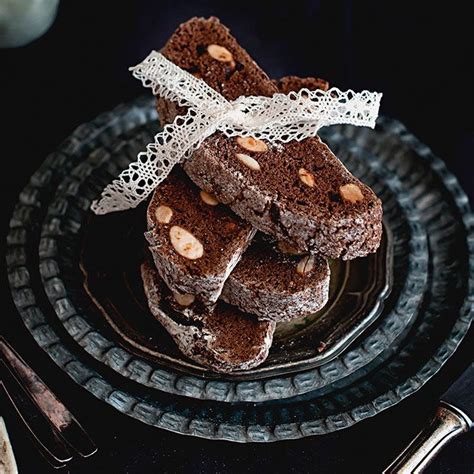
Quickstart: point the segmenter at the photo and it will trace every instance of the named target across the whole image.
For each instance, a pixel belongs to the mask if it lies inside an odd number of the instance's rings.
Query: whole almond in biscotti
[[[218,200],[212,194],[208,193],[205,191],[201,191],[200,194],[202,201],[211,206],[215,206],[219,204]]]
[[[248,151],[260,153],[268,151],[268,147],[264,141],[250,137],[237,137],[236,141],[238,145]]]
[[[339,190],[340,194],[344,200],[353,203],[364,200],[364,197],[359,187],[354,184],[350,183],[340,187]]]
[[[234,212],[260,230],[267,233],[299,250],[334,258],[350,259],[374,252],[380,244],[382,228],[382,205],[372,190],[352,175],[318,137],[272,146],[266,144],[257,150],[247,138],[247,142],[216,133],[206,139],[190,158],[183,163],[184,170],[200,188],[214,195],[218,201],[230,207]],[[234,100],[243,95],[272,97],[279,89],[259,67],[216,18],[195,18],[180,26],[162,49],[162,53],[172,62],[185,69],[198,68],[207,84],[223,95],[228,100]],[[229,63],[217,60],[201,51],[210,45],[218,45],[230,51],[236,66],[229,74]],[[158,103],[160,116],[171,121],[179,110],[176,104],[160,99]],[[357,185],[365,199],[348,201],[340,194],[340,187],[348,184]],[[261,171],[242,172],[242,162],[235,159],[236,153],[244,153],[257,161]],[[314,179],[313,187],[311,178],[301,181],[299,169],[305,169]]]
[[[155,215],[157,222],[162,223],[169,223],[171,220],[173,213],[172,209],[169,207],[164,205],[160,205],[155,211]]]
[[[315,183],[315,179],[313,175],[307,170],[304,168],[300,168],[298,171],[299,176],[301,181],[306,185],[310,187],[314,187]]]
[[[260,171],[260,166],[257,160],[250,156],[246,154],[240,153],[236,153],[236,158],[243,164],[248,168],[254,171]]]
[[[233,61],[233,57],[231,53],[224,47],[219,45],[213,44],[212,44],[207,47],[207,50],[209,54],[212,58],[222,62],[231,62]]]
[[[171,242],[174,249],[182,256],[186,258],[191,260],[195,260],[202,257],[204,252],[203,246],[199,240],[191,233],[185,229],[179,226],[172,226],[169,233]]]

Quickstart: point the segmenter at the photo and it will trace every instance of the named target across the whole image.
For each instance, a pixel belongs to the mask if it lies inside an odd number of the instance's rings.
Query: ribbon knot
[[[228,107],[226,107],[224,115],[224,119],[226,123],[229,127],[236,126],[243,126],[247,118],[247,114],[244,107],[242,103],[237,99],[237,100],[230,102]]]
[[[146,151],[140,153],[135,161],[104,189],[99,200],[93,202],[91,208],[97,215],[136,207],[142,201],[167,177],[174,165],[188,158],[202,143],[205,139],[217,131],[224,133],[227,137],[240,136],[250,136],[267,141],[271,144],[284,143],[294,140],[301,140],[314,136],[322,126],[337,124],[349,124],[374,127],[382,94],[368,91],[356,92],[349,90],[345,92],[333,87],[327,91],[303,89],[286,95],[278,93],[270,97],[248,96],[229,101],[202,80],[196,78],[169,61],[160,53],[153,51],[143,62],[131,69],[132,73],[146,87],[151,88],[154,94],[188,108],[187,114],[178,117],[154,136],[154,142],[146,146]]]

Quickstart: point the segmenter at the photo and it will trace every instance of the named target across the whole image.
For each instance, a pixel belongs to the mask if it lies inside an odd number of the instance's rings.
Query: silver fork
[[[12,375],[2,360],[0,363],[0,384],[5,394],[7,399],[16,412],[18,418],[22,423],[28,432],[32,440],[39,452],[49,464],[55,468],[62,467],[73,458],[69,450],[63,441],[59,437],[52,428],[46,417],[40,413],[24,389]]]
[[[68,446],[83,457],[89,457],[98,450],[89,436],[70,411],[41,379],[15,351],[2,335],[0,337],[0,378],[4,391],[31,435],[43,456],[55,467],[60,467],[73,458]]]

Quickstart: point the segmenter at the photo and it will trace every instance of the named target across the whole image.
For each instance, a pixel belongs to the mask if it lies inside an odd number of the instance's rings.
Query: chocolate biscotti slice
[[[225,301],[238,307],[243,311],[253,314],[262,319],[267,319],[278,322],[305,316],[319,310],[327,303],[329,291],[330,271],[327,261],[323,257],[312,255],[302,255],[287,245],[281,242],[277,243],[262,234],[257,234],[253,241],[234,270],[226,281],[221,297]]]
[[[226,373],[238,370],[246,370],[261,364],[266,358],[271,345],[275,328],[275,323],[271,321],[260,321],[223,302],[219,302],[212,312],[202,313],[193,318],[183,318],[181,314],[174,311],[165,298],[169,295],[169,291],[152,263],[147,262],[142,265],[141,270],[144,287],[150,310],[154,317],[162,324],[172,337],[182,353],[192,360],[197,362],[216,371]]]
[[[205,140],[199,149],[183,165],[186,172],[199,187],[215,195],[220,202],[229,205],[234,212],[261,230],[299,249],[327,257],[349,259],[366,255],[376,250],[380,244],[382,212],[381,202],[370,189],[353,176],[318,137],[276,146],[249,138],[230,139],[217,132]],[[195,18],[179,26],[161,52],[172,62],[198,76],[230,101],[242,95],[271,96],[279,90],[216,18]],[[165,120],[171,120],[178,111],[173,104],[158,100],[158,111]]]
[[[148,230],[145,235],[158,272],[171,290],[175,293],[178,301],[196,298],[205,305],[211,305],[216,302],[228,276],[240,259],[255,233],[254,227],[237,216],[227,207],[222,205],[211,195],[198,189],[179,168],[175,167],[172,173],[155,190],[147,210],[147,222]]]

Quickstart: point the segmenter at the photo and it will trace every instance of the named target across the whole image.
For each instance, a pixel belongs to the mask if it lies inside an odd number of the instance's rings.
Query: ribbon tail
[[[137,207],[169,174],[175,165],[192,154],[208,136],[212,135],[216,130],[218,125],[207,115],[190,108],[185,116],[177,116],[173,123],[166,126],[162,131],[155,135],[153,143],[147,145],[146,151],[140,153],[137,160],[129,165],[118,177],[104,189],[99,199],[93,201],[91,208],[94,213],[100,215]]]
[[[319,115],[318,122],[319,128],[324,126],[344,124],[349,124],[357,126],[365,126],[374,129],[379,112],[380,104],[382,93],[371,92],[365,91],[356,93],[352,91],[342,92],[337,89],[330,89],[325,98],[324,104],[320,104],[320,110],[322,109],[325,113]]]

